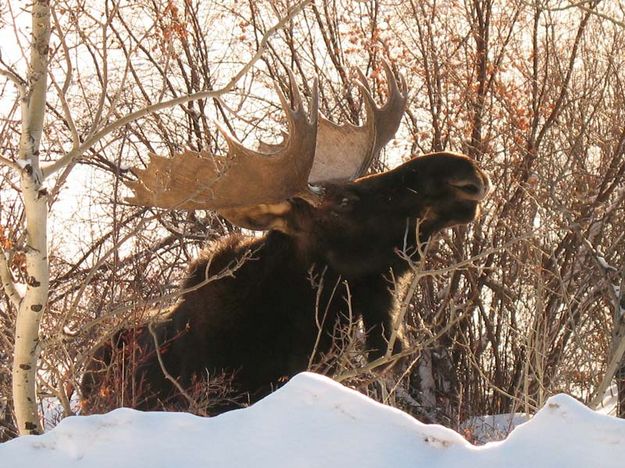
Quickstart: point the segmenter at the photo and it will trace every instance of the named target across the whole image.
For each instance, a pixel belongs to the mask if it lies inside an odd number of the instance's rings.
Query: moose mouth
[[[465,200],[463,201],[458,201],[448,206],[429,209],[426,214],[422,219],[422,229],[429,235],[439,230],[459,225],[465,225],[477,219],[481,213],[480,203],[476,201]]]

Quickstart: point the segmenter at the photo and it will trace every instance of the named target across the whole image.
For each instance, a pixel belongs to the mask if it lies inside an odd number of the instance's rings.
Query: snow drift
[[[182,413],[141,412],[128,409],[119,409],[105,415],[66,418],[54,429],[44,435],[23,437],[0,445],[0,464],[3,468],[38,467],[55,468],[86,467],[96,468],[200,466],[205,467],[287,467],[291,468],[326,467],[464,467],[622,467],[625,459],[625,421],[596,413],[566,395],[555,396],[528,422],[517,427],[506,440],[475,447],[457,433],[441,426],[423,424],[402,412],[378,403],[325,377],[303,372],[281,389],[249,408],[230,412],[214,418],[204,418]]]

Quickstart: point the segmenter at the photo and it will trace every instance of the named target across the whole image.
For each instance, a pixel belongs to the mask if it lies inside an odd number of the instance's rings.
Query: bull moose
[[[318,112],[316,82],[306,111],[292,75],[290,75],[291,100],[276,90],[287,116],[288,132],[282,144],[253,152],[221,128],[228,143],[228,157],[220,158],[188,151],[171,158],[152,156],[146,170],[137,170],[138,181],[131,183],[134,204],[175,209],[212,209],[242,228],[269,231],[262,237],[232,235],[205,249],[190,267],[178,304],[147,333],[147,325],[138,338],[145,357],[136,368],[135,379],[141,381],[150,396],[138,407],[151,410],[180,397],[179,392],[200,376],[230,373],[234,389],[253,402],[267,394],[281,381],[305,369],[332,350],[336,330],[348,320],[362,319],[368,360],[375,360],[386,353],[394,323],[394,295],[390,278],[400,278],[410,269],[403,253],[418,255],[419,245],[445,227],[471,222],[479,213],[480,203],[489,191],[489,179],[473,160],[461,154],[441,152],[415,157],[388,172],[362,176],[397,130],[408,99],[404,77],[396,78],[389,65],[384,62],[389,94],[383,107],[377,106],[361,71],[355,80],[365,100],[366,118],[363,126],[333,124]],[[113,354],[110,346],[101,349],[82,382],[86,398],[105,382],[101,367],[110,363]],[[401,340],[394,340],[393,353],[401,350]]]

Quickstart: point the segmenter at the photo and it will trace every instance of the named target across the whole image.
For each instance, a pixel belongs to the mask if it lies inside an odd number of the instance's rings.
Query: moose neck
[[[410,269],[410,265],[419,259],[419,245],[423,245],[435,230],[435,226],[420,226],[419,230],[415,219],[397,219],[393,222],[386,223],[374,232],[346,233],[340,230],[331,233],[325,232],[318,235],[314,231],[299,235],[293,236],[274,231],[267,234],[267,242],[272,244],[279,243],[289,252],[288,261],[298,263],[300,269],[307,270],[312,267],[324,269],[349,281],[357,281],[374,276],[387,276],[392,269],[394,277],[402,276]]]

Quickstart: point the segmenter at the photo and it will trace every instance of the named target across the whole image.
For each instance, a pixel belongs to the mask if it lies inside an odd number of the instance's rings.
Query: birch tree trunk
[[[43,127],[46,104],[49,41],[50,35],[50,6],[48,0],[38,0],[32,4],[32,42],[27,86],[21,96],[22,120],[22,130],[19,151],[19,162],[22,169],[21,178],[21,186],[26,220],[27,242],[26,248],[27,288],[23,298],[19,302],[16,321],[14,359],[12,373],[14,409],[20,435],[41,433],[36,394],[36,376],[39,353],[39,326],[47,303],[49,276],[47,252],[47,192],[42,185],[43,179],[39,165],[39,150]]]

